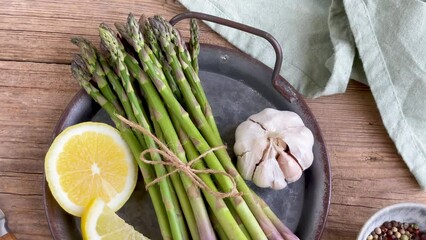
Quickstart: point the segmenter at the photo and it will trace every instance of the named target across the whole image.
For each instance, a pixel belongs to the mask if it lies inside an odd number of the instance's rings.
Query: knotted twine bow
[[[208,154],[220,149],[226,148],[224,145],[212,148],[198,156],[197,158],[191,160],[185,164],[163,143],[154,135],[149,131],[141,126],[127,119],[120,115],[116,115],[122,122],[148,136],[152,138],[158,145],[162,149],[155,149],[153,148],[144,150],[140,155],[140,160],[147,164],[154,165],[160,164],[161,165],[173,166],[176,169],[162,176],[158,177],[151,182],[146,184],[145,188],[147,189],[167,177],[177,172],[182,172],[195,184],[201,189],[206,191],[216,197],[221,198],[241,196],[236,187],[235,179],[228,173],[224,171],[209,169],[204,169],[200,170],[192,168],[192,165],[204,158]],[[196,174],[219,174],[228,177],[232,182],[232,188],[230,192],[221,192],[216,189],[212,189]],[[146,159],[145,155],[149,153],[157,153],[163,156],[163,161],[154,161]]]

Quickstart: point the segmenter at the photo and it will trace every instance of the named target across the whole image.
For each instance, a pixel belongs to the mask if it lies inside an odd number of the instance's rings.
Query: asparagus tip
[[[127,31],[131,38],[131,43],[137,52],[139,52],[144,43],[144,39],[140,30],[140,27],[137,21],[132,13],[129,13],[129,15],[127,21]]]
[[[74,55],[74,60],[71,64],[71,70],[73,77],[79,81],[80,83],[90,81],[91,78],[90,75],[85,67],[84,68],[85,64],[79,61],[81,61],[82,60],[81,55],[79,58],[77,54],[75,57]]]
[[[140,29],[142,32],[142,28],[145,24],[149,24],[149,22],[144,14],[142,14],[139,19],[138,22]]]

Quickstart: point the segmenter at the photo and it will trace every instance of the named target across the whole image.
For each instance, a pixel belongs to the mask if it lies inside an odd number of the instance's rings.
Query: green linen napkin
[[[280,42],[283,49],[284,59],[281,74],[300,92],[307,97],[316,97],[344,92],[350,78],[369,84],[386,128],[402,157],[422,188],[426,188],[426,35],[426,2],[418,0],[326,0],[322,1],[312,0],[280,0],[272,1],[250,0],[179,0],[182,4],[192,11],[198,11],[237,21],[269,32]],[[237,47],[271,67],[275,60],[275,54],[267,42],[257,37],[215,24],[207,24]]]

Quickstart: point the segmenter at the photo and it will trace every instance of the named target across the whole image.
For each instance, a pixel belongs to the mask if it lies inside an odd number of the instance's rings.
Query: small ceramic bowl
[[[401,203],[386,207],[380,210],[370,217],[368,221],[364,225],[358,235],[357,240],[366,240],[368,236],[375,228],[380,226],[386,221],[391,221],[393,220],[401,222],[413,223],[417,223],[422,231],[426,231],[426,205],[422,204],[414,203]]]

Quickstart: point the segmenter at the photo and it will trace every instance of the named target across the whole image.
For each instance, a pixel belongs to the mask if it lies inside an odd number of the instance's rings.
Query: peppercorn
[[[391,229],[392,225],[390,222],[387,221],[383,223],[383,226],[389,229],[390,227]]]
[[[370,234],[367,238],[367,240],[373,240],[373,236]]]
[[[378,235],[380,235],[382,232],[380,228],[378,227],[376,228],[375,228],[374,232]]]
[[[409,240],[409,237],[407,235],[403,234],[400,239],[403,240]]]
[[[396,238],[400,239],[401,237],[401,233],[400,232],[396,232],[395,234]]]

